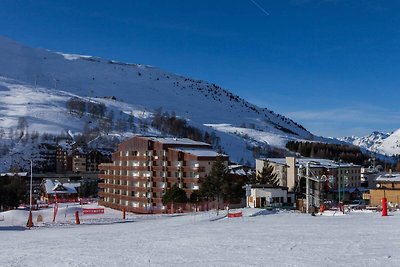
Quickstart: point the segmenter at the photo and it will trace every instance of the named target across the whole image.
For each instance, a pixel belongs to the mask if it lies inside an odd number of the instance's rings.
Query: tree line
[[[369,156],[362,153],[359,147],[346,145],[336,144],[332,144],[313,142],[308,142],[290,141],[286,144],[286,148],[291,151],[299,153],[301,156],[313,158],[322,158],[327,159],[336,160],[340,159],[346,162],[367,166],[369,165]]]
[[[155,110],[154,117],[151,126],[163,133],[177,137],[186,138],[192,139],[192,140],[205,142],[211,144],[215,148],[220,148],[220,138],[216,136],[214,132],[211,133],[205,132],[204,133],[199,129],[195,127],[188,125],[185,119],[178,118],[174,111],[170,114],[167,112],[163,112],[161,107]]]

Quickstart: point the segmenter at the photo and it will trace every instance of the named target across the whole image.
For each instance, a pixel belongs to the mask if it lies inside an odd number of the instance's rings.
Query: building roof
[[[76,185],[80,186],[80,184],[74,183],[65,183],[63,184],[61,183],[57,180],[54,181],[50,179],[46,179],[44,184],[45,188],[47,194],[75,194],[77,193],[76,188],[75,190]]]
[[[296,158],[296,165],[297,167],[301,165],[306,166],[307,163],[310,162],[310,168],[322,168],[320,167],[327,168],[331,168],[333,169],[337,168],[356,167],[360,167],[360,165],[358,165],[350,163],[339,163],[332,160],[324,159],[304,158]],[[286,158],[265,158],[260,160],[266,160],[270,162],[282,165],[287,165],[286,160]]]
[[[227,155],[222,154],[210,149],[204,148],[190,148],[178,147],[173,149],[186,153],[194,155],[200,157],[215,157],[220,156],[227,157]]]
[[[145,137],[154,141],[159,142],[163,144],[180,145],[193,145],[210,146],[210,144],[203,142],[196,141],[186,138],[181,138],[163,137]]]
[[[242,165],[229,165],[228,168],[229,173],[232,174],[242,176],[246,176],[250,174],[253,174],[255,171],[251,169],[252,168]]]
[[[28,173],[26,172],[21,172],[13,173],[9,172],[7,173],[0,173],[0,177],[7,176],[21,176],[19,177],[27,176]]]
[[[272,185],[270,184],[251,184],[249,185],[251,189],[279,189],[288,190],[288,187]],[[246,188],[246,184],[245,186],[242,187],[245,188]]]
[[[376,179],[376,181],[380,181],[393,182],[400,182],[400,173],[385,173],[387,174],[379,175]]]

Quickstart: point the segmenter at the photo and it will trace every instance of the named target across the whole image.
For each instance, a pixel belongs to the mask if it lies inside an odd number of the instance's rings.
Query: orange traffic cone
[[[29,213],[27,224],[26,226],[29,228],[33,227],[34,225],[33,224],[32,213],[30,210]]]
[[[78,211],[75,211],[76,224],[80,224],[79,213]]]

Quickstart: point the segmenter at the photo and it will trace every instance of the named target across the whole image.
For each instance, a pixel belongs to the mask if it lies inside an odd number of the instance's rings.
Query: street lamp
[[[33,173],[32,175],[33,165],[32,167],[33,163],[31,159],[30,161],[30,213],[32,210],[32,179]]]
[[[29,226],[29,229],[35,225],[33,225],[32,212],[32,185],[33,167],[33,163],[31,159],[30,162],[30,200],[29,211],[29,215],[27,225],[28,228]]]

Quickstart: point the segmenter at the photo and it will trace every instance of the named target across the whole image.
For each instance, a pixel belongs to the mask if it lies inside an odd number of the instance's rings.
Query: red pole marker
[[[76,224],[80,224],[79,214],[78,211],[75,211]]]
[[[382,216],[386,216],[388,215],[387,210],[387,200],[384,196],[384,198],[382,198]]]

